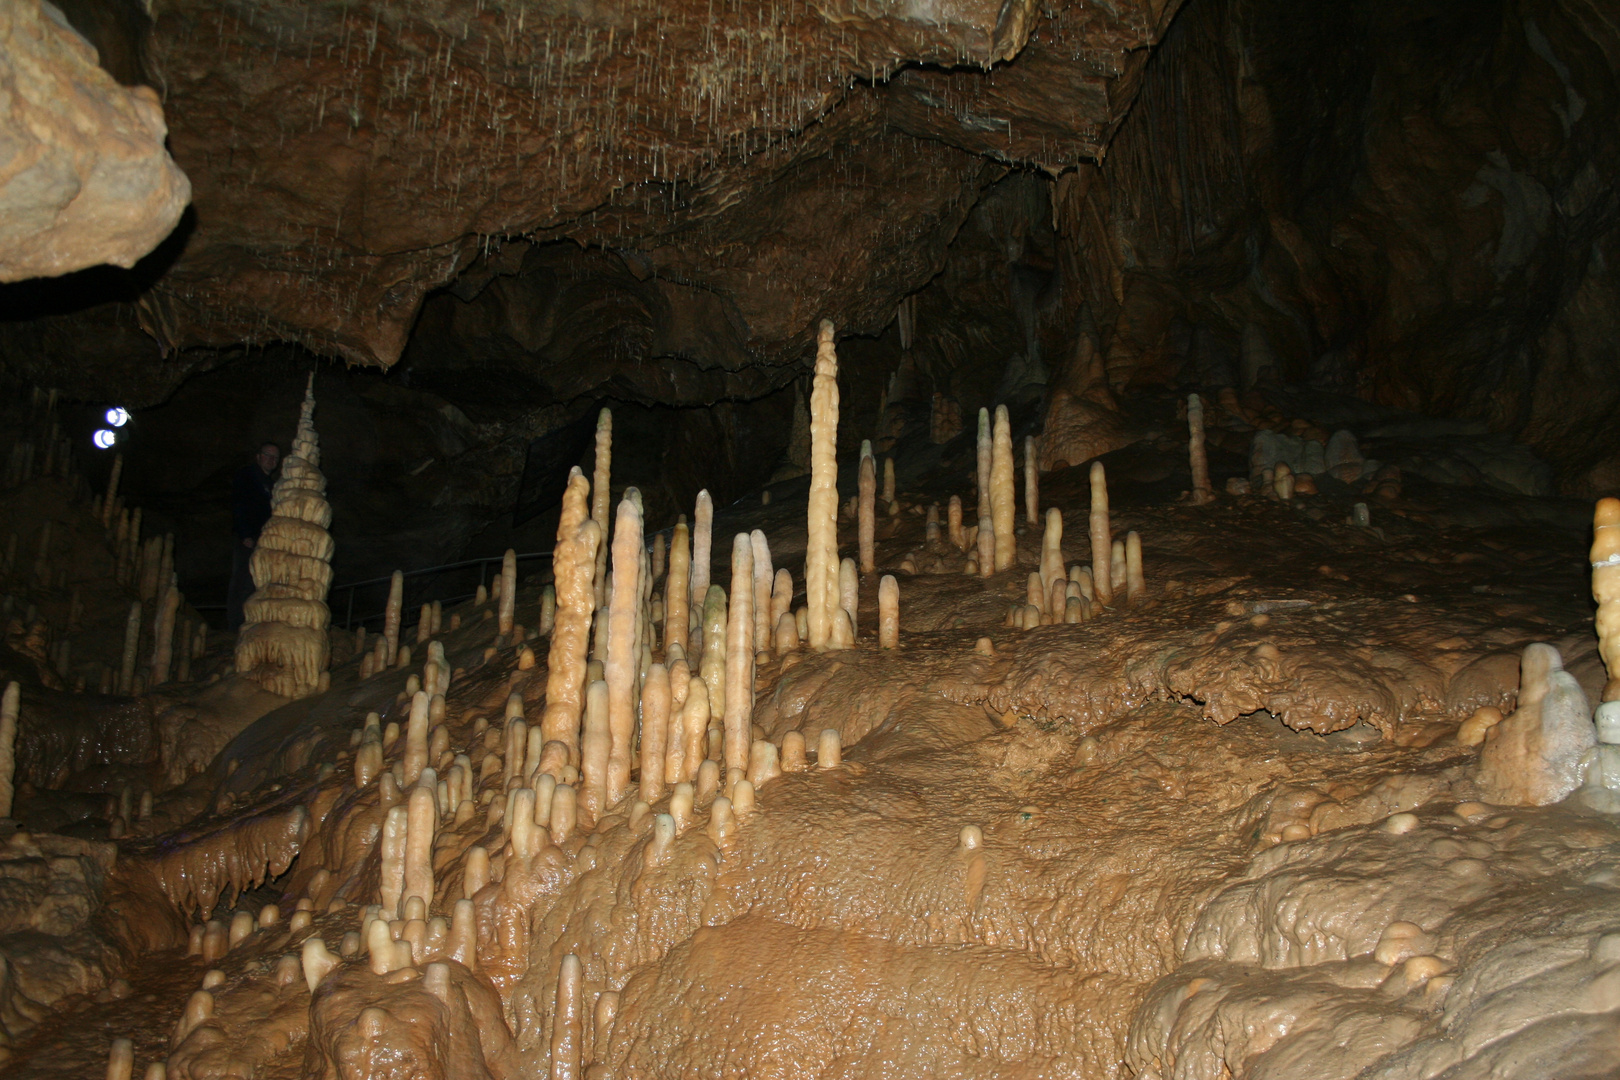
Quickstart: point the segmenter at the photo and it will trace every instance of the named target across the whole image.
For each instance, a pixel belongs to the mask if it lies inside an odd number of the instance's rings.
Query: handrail
[[[480,567],[479,582],[480,587],[487,585],[487,569],[490,564],[505,562],[503,555],[466,560],[403,572],[402,577],[407,580],[413,578],[476,566]],[[391,583],[393,574],[385,576],[332,586],[328,592],[328,607],[335,607],[335,597],[340,590],[348,590],[348,601],[343,625],[343,629],[351,629],[354,623],[354,600],[356,591],[361,588]],[[549,551],[516,554],[516,560],[550,559],[553,553]],[[453,604],[471,598],[474,594],[467,594],[446,598]],[[409,624],[402,616],[402,625]]]

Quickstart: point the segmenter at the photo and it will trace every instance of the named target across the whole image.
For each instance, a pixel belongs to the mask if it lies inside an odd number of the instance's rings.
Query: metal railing
[[[421,603],[435,599],[448,606],[476,597],[476,590],[455,593],[445,590],[441,595],[428,595],[448,575],[465,573],[465,580],[471,582],[471,569],[477,568],[477,586],[486,588],[491,576],[489,572],[491,565],[500,566],[505,556],[491,556],[407,571],[403,575],[405,586],[401,626],[413,625]],[[333,624],[338,622],[335,615],[339,605],[339,592],[347,592],[342,627],[348,629],[383,618],[392,575],[336,585],[329,590],[327,605],[334,613]],[[380,595],[374,614],[364,615],[357,621],[355,617],[356,594],[365,589],[376,589]],[[520,567],[524,561],[551,560],[552,551],[516,554]],[[434,580],[424,581],[431,574]]]

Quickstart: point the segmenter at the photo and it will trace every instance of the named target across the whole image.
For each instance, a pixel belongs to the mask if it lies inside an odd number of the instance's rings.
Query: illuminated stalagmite
[[[245,621],[236,646],[235,669],[274,693],[297,699],[315,692],[329,661],[328,627],[331,615],[324,601],[331,582],[334,545],[328,530],[332,511],[325,497],[326,480],[320,470],[318,437],[313,426],[313,374],[308,384],[292,449],[271,494],[272,516],[261,533],[250,563],[256,590],[245,604]]]

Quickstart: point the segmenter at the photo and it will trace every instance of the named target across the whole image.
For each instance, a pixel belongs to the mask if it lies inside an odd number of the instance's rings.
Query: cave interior
[[[940,1077],[1105,1080],[1595,1080],[1620,1074],[1620,20],[1594,0],[997,0],[310,0],[13,0],[0,20],[0,685],[0,1073],[23,1080],[435,1080]]]

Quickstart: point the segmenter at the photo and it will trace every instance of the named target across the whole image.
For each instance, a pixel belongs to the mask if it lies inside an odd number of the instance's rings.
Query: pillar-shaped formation
[[[838,608],[838,590],[836,448],[839,407],[839,394],[833,323],[821,321],[811,401],[811,483],[808,501],[806,567],[806,598],[809,643],[813,649],[824,650],[830,640],[832,619]]]
[[[326,482],[319,468],[318,438],[313,425],[314,400],[311,374],[292,450],[285,460],[271,497],[272,516],[262,531],[249,564],[257,591],[245,603],[245,623],[237,640],[235,669],[270,691],[292,699],[314,693],[329,662],[328,628],[330,617],[325,598],[331,582],[334,545],[328,530],[332,511],[325,497]]]
[[[1594,511],[1594,539],[1590,554],[1592,573],[1592,594],[1597,603],[1596,622],[1600,655],[1605,665],[1608,678],[1601,696],[1604,701],[1620,700],[1620,499],[1612,498],[1599,499]]]

